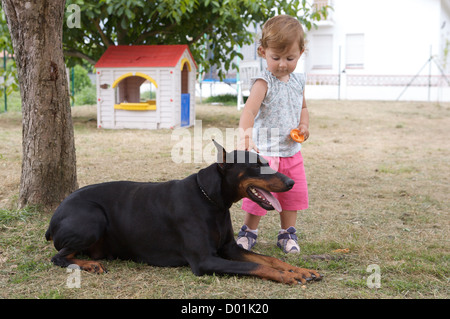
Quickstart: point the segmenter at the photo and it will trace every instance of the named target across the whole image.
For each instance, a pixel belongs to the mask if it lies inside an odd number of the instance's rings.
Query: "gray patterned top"
[[[266,95],[256,116],[254,121],[253,132],[253,139],[259,150],[261,155],[283,157],[289,157],[294,155],[301,150],[301,144],[294,141],[290,138],[290,130],[298,127],[300,120],[303,98],[303,93],[305,85],[305,78],[303,74],[291,73],[290,78],[288,82],[283,82],[279,80],[268,70],[264,70],[258,77],[252,78],[251,85],[253,85],[257,79],[261,79],[267,82],[268,87]]]

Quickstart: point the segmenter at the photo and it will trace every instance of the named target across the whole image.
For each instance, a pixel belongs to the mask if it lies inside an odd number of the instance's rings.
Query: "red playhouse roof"
[[[195,61],[187,45],[138,45],[134,46],[122,45],[110,46],[100,58],[95,65],[96,68],[109,67],[172,67],[176,66],[185,50],[187,50],[195,64]]]

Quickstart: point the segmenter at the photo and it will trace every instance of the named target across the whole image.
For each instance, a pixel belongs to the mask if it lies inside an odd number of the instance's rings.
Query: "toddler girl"
[[[304,50],[304,33],[301,25],[297,19],[286,15],[279,15],[270,19],[264,24],[258,54],[267,61],[267,68],[256,78],[252,80],[252,88],[240,118],[240,140],[238,149],[250,151],[254,150],[267,159],[271,167],[289,177],[295,181],[295,185],[290,191],[282,193],[274,193],[280,202],[282,207],[280,214],[281,228],[279,232],[277,245],[286,253],[297,253],[301,250],[298,245],[295,226],[298,210],[308,209],[308,192],[300,144],[291,139],[290,134],[291,129],[298,128],[306,141],[309,136],[309,116],[304,96],[305,80],[303,75],[293,73]],[[237,244],[250,251],[256,242],[259,221],[267,212],[257,204],[244,197],[242,208],[246,212],[244,224],[238,235]]]

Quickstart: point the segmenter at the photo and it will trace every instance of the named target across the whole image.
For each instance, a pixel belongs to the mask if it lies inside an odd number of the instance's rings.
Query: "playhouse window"
[[[115,85],[115,103],[114,108],[119,109],[139,111],[156,110],[156,102],[157,86],[153,79],[145,75],[141,76],[139,75],[125,74]]]
[[[140,102],[145,102],[149,100],[152,100],[156,101],[156,88],[154,84],[147,80],[140,86]]]

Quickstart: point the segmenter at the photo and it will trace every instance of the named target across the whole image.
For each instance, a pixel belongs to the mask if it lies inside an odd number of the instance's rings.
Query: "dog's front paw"
[[[323,276],[316,271],[311,269],[301,268],[295,267],[294,269],[290,270],[290,272],[297,275],[295,278],[301,282],[303,284],[310,281],[318,281],[322,280]]]

